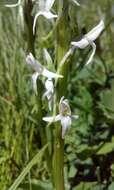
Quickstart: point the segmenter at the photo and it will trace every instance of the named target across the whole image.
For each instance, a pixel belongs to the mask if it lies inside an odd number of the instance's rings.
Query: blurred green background
[[[97,50],[92,64],[86,67],[84,65],[90,53],[90,49],[88,48],[84,50],[77,50],[71,59],[72,64],[69,73],[68,98],[74,114],[79,114],[79,119],[73,122],[72,128],[70,129],[65,138],[65,145],[64,149],[65,153],[65,182],[66,190],[114,190],[114,0],[80,0],[81,7],[71,7],[69,14],[70,17],[74,16],[74,19],[70,25],[72,32],[73,39],[80,36],[83,32],[88,31],[96,25],[102,17],[105,22],[105,29],[102,34],[96,42]],[[33,92],[31,82],[31,73],[28,72],[25,59],[27,54],[27,38],[26,31],[20,23],[18,15],[18,8],[6,8],[4,5],[4,1],[1,0],[0,7],[0,190],[7,190],[10,185],[11,185],[26,165],[41,147],[41,141],[39,133],[40,129],[39,128],[37,115],[38,111],[36,102],[36,98]],[[45,160],[41,160],[39,165],[32,168],[22,185],[19,189],[31,189],[29,184],[31,180],[32,186],[32,190],[47,190],[51,190],[49,179],[49,174],[46,165]],[[42,48],[47,47],[52,56],[53,45],[51,41],[44,43],[42,39],[50,29],[50,24],[46,29],[47,24],[42,18],[37,33],[35,45],[37,57],[42,61]],[[5,3],[9,3],[11,1],[5,1]],[[44,23],[42,26],[42,19]],[[78,31],[75,31],[78,27]]]

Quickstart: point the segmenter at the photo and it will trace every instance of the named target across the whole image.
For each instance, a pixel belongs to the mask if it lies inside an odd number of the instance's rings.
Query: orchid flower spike
[[[73,116],[72,114],[71,116],[71,110],[67,99],[64,99],[64,95],[60,100],[59,107],[59,114],[55,116],[49,117],[43,117],[43,120],[47,122],[55,122],[59,121],[61,122],[62,130],[62,138],[64,139],[65,134],[67,130],[71,127],[72,118],[73,118],[77,119],[78,117],[78,115]]]
[[[98,25],[91,30],[91,31],[84,35],[82,39],[80,41],[74,42],[76,41],[71,42],[71,45],[75,46],[77,48],[83,49],[87,47],[89,45],[91,45],[93,49],[93,51],[88,60],[86,64],[89,64],[92,60],[94,56],[96,50],[96,46],[94,42],[99,36],[103,30],[104,28],[104,24],[103,20],[101,20]]]
[[[35,71],[33,75],[32,74],[33,88],[34,90],[37,95],[37,78],[41,75],[42,75],[46,77],[49,79],[56,78],[63,78],[63,76],[56,73],[54,73],[48,70],[37,61],[32,54],[33,53],[29,53],[29,55],[27,55],[26,59],[27,65],[33,69]]]
[[[46,97],[47,97],[48,101],[49,108],[50,112],[52,109],[53,97],[54,91],[54,87],[52,79],[48,78],[45,82],[45,87],[46,91],[43,96]]]
[[[35,29],[37,18],[41,15],[48,19],[57,18],[57,15],[52,13],[51,11],[50,11],[53,5],[55,0],[39,0],[38,4],[39,2],[39,10],[37,14],[35,16],[33,24],[33,35],[35,33]]]
[[[19,1],[15,4],[7,4],[4,6],[9,7],[16,7],[20,5],[21,4],[21,0],[17,0]]]

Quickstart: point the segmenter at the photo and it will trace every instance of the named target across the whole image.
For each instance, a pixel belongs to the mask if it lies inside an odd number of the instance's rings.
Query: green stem
[[[45,124],[43,120],[42,119],[45,115],[46,114],[44,110],[43,109],[42,100],[43,92],[43,88],[44,88],[41,80],[39,79],[37,82],[38,91],[38,95],[36,96],[38,108],[38,113],[37,115],[38,123],[40,134],[42,147],[47,143],[48,139],[47,140],[46,129]],[[45,158],[47,162],[47,167],[50,174],[52,169],[52,164],[50,160],[51,160],[51,154],[49,150],[51,149],[49,149],[50,147],[50,143],[49,146],[45,153]]]
[[[35,42],[35,36],[33,34],[33,18],[31,14],[32,13],[33,5],[32,0],[25,0],[25,8],[24,12],[25,16],[25,20],[27,28],[28,42],[28,51],[31,52],[35,57],[35,50],[34,46]]]
[[[53,167],[54,171],[53,170],[54,177],[54,181],[55,189],[58,190],[64,190],[64,142],[62,138],[61,137],[61,127],[58,123],[56,126],[55,144],[54,145],[54,156],[53,161],[54,169]]]
[[[63,57],[68,50],[69,48],[69,31],[68,22],[69,24],[68,17],[68,0],[62,0],[64,1],[59,0],[58,4],[59,16],[59,20],[56,31],[56,57],[58,68],[60,63],[60,62]],[[60,123],[57,123],[55,127],[56,127],[55,134],[54,152],[53,163],[53,169],[54,181],[55,189],[58,190],[63,190],[65,189],[64,184],[64,140],[62,139],[61,132],[61,127]],[[67,91],[67,87],[68,69],[68,64],[63,64],[60,69],[60,74],[61,74],[65,77],[61,80],[58,80],[57,87],[56,97],[56,101],[55,103],[57,106],[60,100],[61,96],[66,96]],[[55,111],[58,113],[58,110]]]

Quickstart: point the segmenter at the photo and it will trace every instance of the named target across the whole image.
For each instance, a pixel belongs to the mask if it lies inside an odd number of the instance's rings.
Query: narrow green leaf
[[[16,189],[20,184],[24,178],[33,166],[34,165],[37,163],[38,163],[38,162],[42,157],[45,151],[48,146],[48,144],[46,144],[33,158],[27,165],[22,172],[15,181],[12,185],[8,190],[16,190]]]
[[[101,148],[99,149],[97,153],[98,155],[107,154],[113,151],[114,151],[114,138],[113,136],[111,142],[107,142],[103,144]]]

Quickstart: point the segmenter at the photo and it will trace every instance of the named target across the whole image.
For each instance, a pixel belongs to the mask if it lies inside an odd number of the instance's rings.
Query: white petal
[[[52,96],[52,93],[50,91],[46,91],[43,95],[44,99],[46,96],[48,100],[50,100]]]
[[[47,79],[45,82],[45,86],[46,90],[53,92],[54,91],[54,87],[53,82],[51,79]]]
[[[95,38],[99,38],[98,37],[103,30],[104,28],[104,23],[102,19],[96,27],[95,27],[89,32],[84,36],[86,36],[88,40],[93,41],[97,39]]]
[[[67,116],[61,116],[61,120],[62,130],[62,138],[64,139],[65,134],[69,127],[70,129],[71,125],[71,117]]]
[[[61,116],[59,115],[56,116],[44,117],[43,118],[44,121],[52,123],[50,122],[56,122],[60,120],[61,120]]]
[[[96,47],[95,43],[91,43],[91,45],[93,49],[92,53],[89,58],[86,64],[87,66],[90,62],[91,63],[96,51]]]
[[[55,0],[46,0],[46,10],[48,10],[49,11],[52,7],[54,3]]]
[[[36,71],[32,76],[33,88],[34,91],[37,96],[37,79],[39,75]]]
[[[26,58],[26,62],[29,64],[31,64],[35,62],[35,59],[33,55],[31,54],[33,53],[29,53]]]
[[[33,23],[33,34],[35,34],[35,30],[36,24],[37,19],[42,13],[40,10],[35,16]]]
[[[42,75],[44,75],[46,77],[51,79],[52,78],[63,78],[63,76],[55,73],[51,72],[45,68],[44,69],[42,73]]]
[[[57,18],[57,15],[54,14],[48,11],[49,12],[45,11],[39,11],[35,16],[33,24],[33,34],[35,34],[35,30],[37,18],[41,15],[47,18],[48,19]]]
[[[43,67],[34,57],[31,52],[30,54],[29,52],[29,54],[28,56],[27,54],[26,61],[28,65],[29,66],[35,71],[40,74],[42,74],[44,68]]]
[[[104,28],[104,23],[102,19],[100,22],[100,23],[89,32],[85,35],[84,36],[80,41],[74,42],[76,41],[71,42],[71,46],[72,45],[81,49],[83,49],[93,42],[95,39],[96,41],[96,39],[100,34]]]
[[[47,79],[45,83],[45,85],[46,91],[44,96],[48,96],[47,97],[49,100],[52,95],[54,91],[54,86],[52,80],[48,79]]]
[[[53,101],[51,100],[49,100],[48,103],[49,110],[52,111],[52,105]]]
[[[46,92],[44,93],[43,97],[47,97],[48,101],[52,102],[53,99],[54,87],[52,80],[48,79],[47,79],[45,83]]]
[[[83,49],[89,45],[89,43],[87,39],[85,38],[83,38],[79,41],[75,42],[76,41],[71,42],[71,46],[72,45],[81,49]]]
[[[50,9],[51,9],[53,5],[55,0],[39,0],[38,2],[39,6],[39,10],[44,11],[50,11]]]
[[[78,0],[72,0],[77,6],[81,6],[80,5],[77,1]]]
[[[20,5],[21,4],[21,0],[17,0],[19,1],[15,4],[6,4],[5,7],[15,7]]]
[[[60,100],[60,104],[59,102],[60,105],[64,99],[64,96],[62,96]]]
[[[47,97],[49,110],[51,111],[52,110],[53,102],[53,92],[47,90],[43,95],[43,98]]]
[[[50,12],[51,11],[44,11],[46,12],[41,11],[43,12],[39,15],[41,15],[47,18],[48,19],[58,18],[57,17],[57,15]]]
[[[49,112],[50,111],[52,111],[53,105],[53,95],[51,94],[47,94],[47,93],[46,91],[43,95],[43,100],[46,96],[47,97],[48,103]]]

